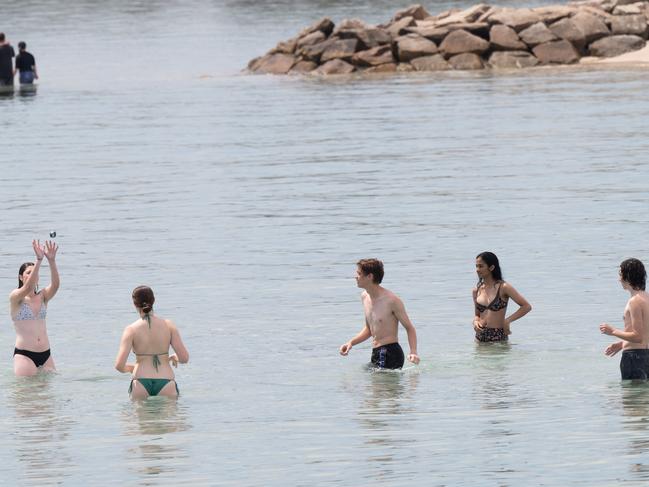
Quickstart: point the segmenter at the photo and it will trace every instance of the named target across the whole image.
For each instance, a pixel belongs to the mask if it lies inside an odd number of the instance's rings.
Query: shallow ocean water
[[[11,357],[14,335],[6,303],[0,337],[5,352],[0,373],[0,430],[6,440],[0,456],[0,473],[17,485],[171,485],[184,480],[194,485],[404,485],[416,482],[434,486],[574,486],[645,485],[649,476],[649,386],[619,382],[618,359],[602,355],[611,338],[600,336],[597,325],[604,320],[619,325],[627,297],[617,282],[617,265],[629,255],[648,260],[647,70],[633,67],[541,69],[515,73],[457,73],[326,80],[247,76],[239,72],[249,60],[323,15],[384,21],[399,8],[390,2],[196,2],[72,2],[65,10],[48,2],[7,2],[1,27],[14,45],[24,39],[36,56],[42,80],[35,96],[0,96],[0,125],[4,145],[0,181],[2,289],[13,290],[19,264],[31,258],[30,240],[57,231],[62,288],[48,309],[48,327],[59,374],[27,380],[13,378]],[[135,406],[127,398],[128,379],[112,369],[122,328],[135,319],[129,292],[143,282],[155,288],[157,313],[176,320],[192,358],[177,370],[180,401],[151,400]],[[357,259],[369,256],[381,257],[386,268],[385,286],[400,294],[417,329],[422,363],[398,373],[368,373],[369,344],[359,345],[344,359],[337,348],[361,328],[363,316],[353,276]],[[514,324],[509,346],[476,346],[471,329],[474,256],[485,249],[498,253],[506,277],[534,306],[532,313]],[[432,12],[470,3],[447,2],[427,7]]]

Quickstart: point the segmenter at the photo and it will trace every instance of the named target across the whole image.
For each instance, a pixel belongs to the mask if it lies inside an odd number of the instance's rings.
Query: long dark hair
[[[19,269],[18,280],[18,288],[21,288],[24,284],[24,283],[21,278],[23,274],[28,267],[36,265],[32,262],[26,262],[21,265]]]
[[[493,277],[496,282],[503,280],[502,273],[500,266],[499,261],[497,257],[494,253],[486,251],[481,253],[476,256],[476,259],[480,259],[487,264],[488,268],[492,266],[495,268],[491,272]],[[482,277],[478,281],[478,287],[483,283]]]

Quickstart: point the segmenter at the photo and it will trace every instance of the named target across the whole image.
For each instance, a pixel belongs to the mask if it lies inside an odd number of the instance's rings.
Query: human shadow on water
[[[649,463],[647,454],[649,453],[649,382],[643,381],[623,381],[621,387],[621,401],[623,410],[622,423],[625,430],[628,434],[628,454],[632,459],[629,465],[632,474],[645,481],[649,480]]]
[[[129,455],[128,464],[137,474],[146,476],[167,473],[176,473],[178,469],[178,464],[189,460],[189,451],[182,448],[181,442],[175,441],[169,435],[191,429],[186,412],[179,404],[177,400],[160,397],[155,397],[129,404],[125,409],[123,416],[126,435],[136,437],[137,441],[135,445],[128,449]]]
[[[6,421],[9,435],[15,443],[16,457],[23,467],[22,471],[26,480],[37,483],[46,483],[55,478],[64,483],[64,478],[69,477],[73,461],[65,447],[72,429],[76,422],[67,402],[59,399],[56,394],[56,374],[40,373],[32,377],[16,377],[10,388],[8,396],[8,404],[14,411],[14,419]]]

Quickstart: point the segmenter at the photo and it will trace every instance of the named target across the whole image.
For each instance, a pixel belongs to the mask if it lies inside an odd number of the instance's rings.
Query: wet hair
[[[18,48],[23,50],[26,49],[27,46],[25,42],[24,41],[20,41],[18,44]]]
[[[500,266],[499,261],[496,255],[491,252],[486,251],[477,255],[475,259],[481,259],[489,267],[494,266],[494,268],[491,272],[494,280],[499,281],[503,281],[502,272]],[[482,279],[479,279],[478,284],[479,286],[482,282]]]
[[[152,309],[155,299],[153,292],[151,288],[147,286],[138,286],[133,290],[132,295],[134,305],[142,310],[146,314],[150,313]]]
[[[383,264],[380,260],[373,258],[368,259],[362,259],[357,262],[357,264],[363,274],[366,275],[373,274],[373,282],[376,284],[380,284],[384,276],[384,271]]]
[[[634,258],[630,258],[623,261],[620,265],[620,277],[626,282],[635,290],[645,290],[646,284],[646,278],[647,276],[645,268],[643,264],[640,260]]]
[[[18,276],[18,288],[21,288],[24,284],[24,283],[21,278],[26,269],[31,266],[35,266],[33,262],[25,262],[20,266]]]
[[[1,32],[0,33],[0,42],[4,42],[5,40],[5,34]]]

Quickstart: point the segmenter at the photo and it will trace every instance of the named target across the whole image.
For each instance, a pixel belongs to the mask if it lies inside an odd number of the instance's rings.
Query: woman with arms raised
[[[50,347],[46,326],[46,320],[47,306],[58,290],[60,284],[58,271],[55,260],[58,246],[51,241],[47,241],[42,248],[40,241],[33,240],[32,245],[36,258],[36,263],[26,262],[20,266],[18,276],[18,288],[11,292],[9,297],[11,314],[16,332],[16,338],[14,354],[14,371],[17,376],[32,376],[36,374],[39,368],[46,371],[56,371],[54,362],[51,356]],[[44,289],[39,291],[38,287],[40,267],[44,257],[47,258],[51,274],[51,284]]]
[[[153,313],[154,295],[152,289],[146,286],[138,286],[132,293],[133,303],[138,313],[140,318],[125,328],[121,339],[120,346],[115,363],[115,368],[122,373],[132,373],[132,378],[129,390],[132,399],[145,399],[151,396],[165,396],[175,398],[179,393],[174,374],[170,364],[187,363],[189,359],[189,354],[174,323],[170,320],[159,317]],[[132,349],[137,359],[134,364],[127,363],[128,356]],[[169,349],[170,345],[175,353],[169,357]]]

